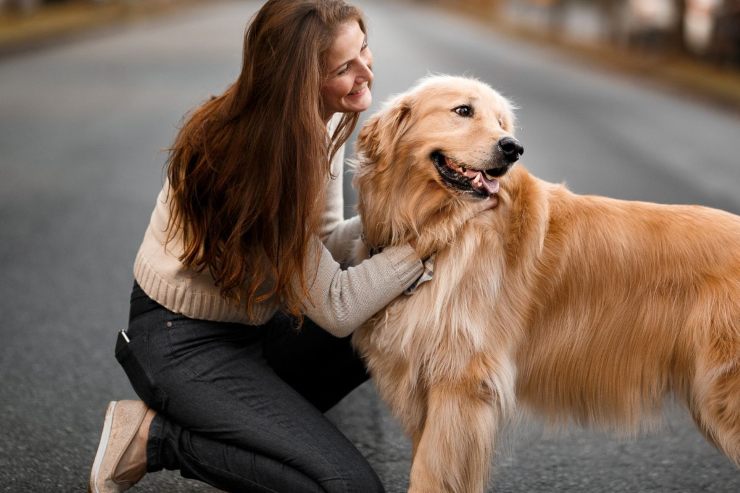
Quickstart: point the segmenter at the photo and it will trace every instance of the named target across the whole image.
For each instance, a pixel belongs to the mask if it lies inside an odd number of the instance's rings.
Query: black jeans
[[[185,477],[200,480],[227,491],[272,492],[383,492],[380,480],[353,444],[322,414],[369,377],[364,366],[346,339],[337,339],[306,319],[300,332],[295,330],[293,320],[280,314],[263,327],[190,319],[172,312],[153,301],[135,284],[132,294],[129,326],[125,335],[119,334],[115,354],[126,372],[136,392],[158,414],[151,425],[147,450],[148,472],[175,468]]]

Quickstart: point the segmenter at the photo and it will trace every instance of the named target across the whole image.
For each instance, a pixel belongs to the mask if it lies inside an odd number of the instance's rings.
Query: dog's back
[[[728,435],[711,426],[734,427],[734,448],[740,440],[740,305],[740,217],[704,207],[662,205],[575,195],[555,187],[548,195],[547,231],[544,237],[530,292],[520,293],[533,301],[526,330],[517,358],[517,397],[557,422],[572,418],[579,423],[633,431],[642,420],[657,413],[666,394],[672,392],[687,403],[702,427],[711,434]],[[707,422],[707,405],[700,403],[710,392],[723,403],[724,411]]]

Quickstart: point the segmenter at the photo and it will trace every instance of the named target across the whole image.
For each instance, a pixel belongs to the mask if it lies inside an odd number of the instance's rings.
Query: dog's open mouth
[[[496,194],[499,190],[500,184],[496,177],[502,174],[498,168],[487,170],[478,170],[469,168],[464,164],[456,161],[439,151],[436,151],[431,154],[431,159],[444,182],[449,186],[465,192],[470,192],[483,198]]]

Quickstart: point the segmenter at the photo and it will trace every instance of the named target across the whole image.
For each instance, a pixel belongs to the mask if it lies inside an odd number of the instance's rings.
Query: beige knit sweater
[[[327,184],[327,199],[320,234],[312,245],[304,274],[309,286],[309,300],[304,300],[304,314],[326,330],[338,337],[346,336],[407,288],[422,274],[423,266],[414,249],[409,245],[391,247],[356,266],[343,270],[339,264],[347,262],[353,240],[359,237],[361,230],[360,217],[344,220],[342,186],[344,151],[342,147],[332,162],[332,175],[336,177]],[[278,300],[273,298],[257,306],[251,319],[247,314],[246,308],[222,297],[208,271],[198,273],[184,267],[179,258],[183,251],[182,240],[178,234],[165,246],[169,216],[168,183],[164,183],[134,263],[134,277],[147,295],[171,311],[182,314],[190,318],[258,325],[266,323],[280,308]]]

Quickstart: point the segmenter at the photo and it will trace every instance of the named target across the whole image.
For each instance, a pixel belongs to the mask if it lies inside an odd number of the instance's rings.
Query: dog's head
[[[411,90],[388,101],[382,110],[370,117],[361,130],[357,142],[357,158],[355,184],[358,191],[358,208],[363,217],[366,236],[375,244],[391,244],[403,241],[409,232],[415,231],[435,213],[454,214],[454,209],[498,193],[501,179],[523,153],[523,148],[514,137],[514,118],[511,104],[489,86],[474,79],[449,76],[432,76],[424,79]]]

